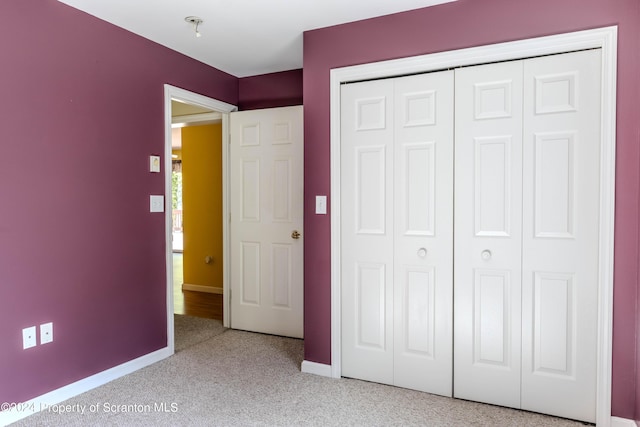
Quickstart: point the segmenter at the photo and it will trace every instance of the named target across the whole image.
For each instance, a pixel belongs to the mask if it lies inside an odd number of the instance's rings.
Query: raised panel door
[[[447,396],[452,396],[453,267],[453,71],[446,71],[394,79],[395,107],[394,155],[395,159],[394,196],[394,384],[400,386]]]
[[[513,407],[520,407],[521,280],[522,114],[522,60],[459,69],[455,70],[455,127],[455,180],[454,331],[454,397]]]
[[[230,164],[231,172],[231,187],[230,191],[231,219],[230,235],[231,257],[230,285],[231,289],[230,319],[232,328],[299,338],[303,338],[303,239],[292,239],[294,229],[303,235],[303,154],[302,107],[298,106],[232,113],[230,118],[231,130]]]
[[[599,186],[600,150],[600,50],[579,52],[525,60],[524,78],[523,251],[523,311],[522,408],[590,422],[595,422],[596,398],[598,253],[600,192]]]
[[[452,326],[453,102],[453,72],[442,72],[423,75],[345,85],[342,89],[341,205],[342,211],[342,375],[390,384],[450,396],[452,380]]]
[[[393,215],[393,176],[394,172],[393,153],[393,80],[382,80],[342,86],[341,97],[342,107],[341,130],[341,177],[342,185],[341,198],[342,220],[341,262],[342,376],[356,378],[388,384],[393,384]]]

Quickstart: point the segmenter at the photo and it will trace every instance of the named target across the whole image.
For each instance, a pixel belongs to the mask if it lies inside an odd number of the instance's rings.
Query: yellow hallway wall
[[[183,254],[184,284],[222,288],[223,273],[222,268],[223,247],[222,224],[222,133],[221,124],[215,124],[182,128],[182,161],[184,249]],[[209,265],[205,261],[207,255],[213,259]]]

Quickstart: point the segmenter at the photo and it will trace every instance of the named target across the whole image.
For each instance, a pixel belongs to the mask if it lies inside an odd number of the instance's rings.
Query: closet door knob
[[[423,247],[424,248],[420,248],[417,252],[418,257],[423,258],[425,258],[427,254],[427,249]]]
[[[481,257],[483,260],[487,260],[491,259],[492,255],[491,251],[487,249],[481,252]]]

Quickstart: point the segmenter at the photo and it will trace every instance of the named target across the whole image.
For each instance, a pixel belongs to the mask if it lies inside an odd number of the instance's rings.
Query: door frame
[[[164,147],[165,209],[166,281],[167,320],[167,344],[170,354],[174,354],[174,323],[173,274],[172,233],[171,199],[172,185],[171,175],[172,167],[171,161],[172,137],[172,100],[194,105],[221,113],[222,131],[222,186],[223,254],[223,325],[229,328],[229,289],[230,255],[229,222],[229,203],[229,114],[238,110],[236,106],[183,89],[165,83],[164,88],[164,116],[165,138]]]
[[[613,289],[615,189],[616,120],[617,31],[617,26],[600,28],[456,50],[339,68],[330,69],[330,112],[331,218],[331,377],[341,378],[341,230],[340,121],[340,86],[345,83],[413,74],[471,65],[520,59],[587,49],[600,48],[602,56],[601,77],[601,107],[600,210],[598,300],[597,396],[596,419],[597,426],[609,426],[611,422],[611,380],[612,358]]]

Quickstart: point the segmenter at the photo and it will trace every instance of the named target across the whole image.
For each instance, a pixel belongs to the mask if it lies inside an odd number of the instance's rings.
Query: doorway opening
[[[172,223],[174,282],[174,314],[214,319],[222,321],[222,303],[223,299],[222,280],[223,241],[222,236],[222,150],[221,143],[222,137],[221,114],[192,105],[172,101]]]
[[[166,196],[165,207],[167,326],[168,346],[173,353],[175,348],[174,339],[174,313],[183,314],[202,315],[202,310],[211,310],[211,306],[202,302],[214,298],[221,302],[223,326],[228,327],[228,260],[228,224],[221,218],[227,218],[229,214],[227,199],[228,195],[228,113],[237,110],[235,106],[178,88],[165,84],[164,98],[165,102],[165,142],[164,157],[165,191]],[[217,267],[221,270],[221,283],[217,284],[213,293],[211,286],[205,286],[195,283],[185,283],[184,271],[185,261],[185,249],[189,250],[189,233],[197,234],[185,227],[185,193],[188,189],[189,181],[185,181],[184,173],[189,164],[184,162],[182,150],[182,135],[197,139],[202,128],[211,135],[216,133],[218,140],[216,148],[219,164],[218,171],[220,178],[217,203],[223,205],[216,224],[221,230],[221,249],[215,258],[211,255],[201,256],[196,250],[193,255],[202,258],[202,264],[218,263]],[[203,221],[212,223],[214,219],[209,220],[205,211]],[[209,191],[202,189],[198,190],[195,185],[189,189],[196,191]],[[198,158],[198,153],[189,156]],[[198,182],[197,177],[191,182]],[[198,197],[191,197],[192,201]]]

